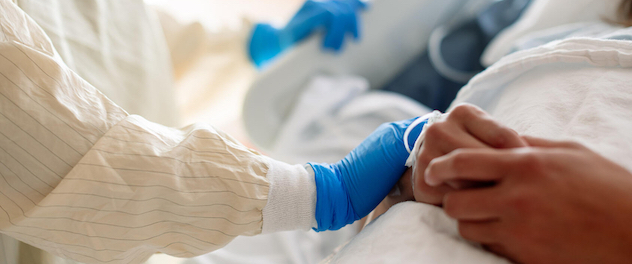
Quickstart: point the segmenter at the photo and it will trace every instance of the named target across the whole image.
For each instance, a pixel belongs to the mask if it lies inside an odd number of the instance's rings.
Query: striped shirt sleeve
[[[267,158],[243,146],[229,136],[208,125],[198,124],[179,129],[165,127],[127,113],[65,66],[41,29],[9,0],[0,0],[0,232],[59,256],[87,263],[140,263],[158,251],[178,257],[193,257],[224,246],[236,236],[300,228],[305,229],[314,225],[315,189],[312,176],[302,165],[292,166]]]

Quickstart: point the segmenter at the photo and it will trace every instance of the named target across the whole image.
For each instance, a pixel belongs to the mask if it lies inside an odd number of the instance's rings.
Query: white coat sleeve
[[[157,251],[180,257],[191,257],[209,252],[225,245],[237,236],[293,229],[308,229],[314,225],[315,190],[313,176],[301,165],[293,166],[273,160],[243,146],[230,137],[202,123],[180,129],[168,128],[127,113],[65,66],[45,34],[31,19],[9,0],[0,0],[0,232],[60,256],[87,263],[141,263]]]

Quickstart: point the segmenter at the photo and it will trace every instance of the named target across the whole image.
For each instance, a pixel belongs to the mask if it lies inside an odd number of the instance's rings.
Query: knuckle
[[[499,148],[504,148],[508,145],[507,134],[503,132],[505,131],[500,130],[496,130],[498,131],[493,132],[491,136],[489,138],[487,143],[494,147]]]
[[[525,153],[522,158],[521,161],[521,169],[523,169],[533,174],[534,175],[538,175],[543,172],[546,165],[546,160],[540,155],[532,151],[531,152]]]
[[[427,140],[439,140],[445,137],[444,133],[443,124],[441,123],[436,123],[431,125],[427,128],[426,137]]]
[[[458,119],[467,118],[480,115],[484,112],[477,107],[473,105],[469,104],[461,104],[454,108],[451,112],[449,116],[450,117],[456,118]]]
[[[507,128],[500,126],[499,126],[493,134],[490,140],[492,145],[498,148],[503,148],[512,147],[514,146],[510,146],[511,143],[513,138],[517,138],[518,136],[512,131]]]
[[[428,167],[431,162],[433,161],[434,157],[428,153],[428,151],[423,150],[419,155],[417,160],[419,165],[416,165],[420,168],[424,168]],[[421,175],[422,174],[425,172],[421,171]]]
[[[454,119],[460,119],[465,118],[471,115],[472,113],[471,105],[463,104],[454,108],[449,115],[449,117],[447,118]]]

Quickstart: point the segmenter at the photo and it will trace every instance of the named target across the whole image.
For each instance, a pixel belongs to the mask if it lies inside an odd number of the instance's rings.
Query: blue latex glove
[[[362,0],[308,0],[283,29],[278,29],[264,23],[255,25],[249,47],[250,56],[255,65],[259,67],[272,58],[295,43],[302,40],[317,30],[325,30],[325,36],[323,46],[327,49],[338,51],[342,48],[346,34],[351,33],[355,39],[360,39],[360,26],[359,19],[356,13],[359,9],[363,9],[367,6]]]
[[[405,163],[409,155],[404,145],[404,137],[405,129],[417,118],[398,122],[383,124],[340,162],[333,164],[319,164],[309,163],[314,170],[317,193],[316,211],[315,215],[318,225],[315,231],[337,230],[369,214],[388,194],[406,170]],[[415,127],[408,138],[409,144],[412,147],[426,122],[426,120]]]

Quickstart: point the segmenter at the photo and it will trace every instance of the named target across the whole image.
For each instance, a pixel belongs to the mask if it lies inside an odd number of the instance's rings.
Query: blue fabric
[[[480,63],[480,58],[484,50],[491,40],[501,31],[515,22],[532,0],[501,0],[493,3],[485,9],[475,18],[463,23],[444,38],[441,44],[442,57],[449,66],[454,69],[467,72],[480,72],[485,69]],[[430,59],[428,52],[424,52],[414,60],[386,85],[381,89],[402,94],[414,99],[430,108],[445,112],[460,90],[466,83],[453,81],[440,74],[434,67]]]
[[[281,29],[277,29],[265,23],[256,24],[253,30],[249,46],[249,54],[254,64],[259,67],[263,66],[267,62],[286,49],[298,42],[304,39],[316,31],[321,30],[325,32],[323,47],[334,51],[339,51],[342,49],[346,34],[352,34],[357,41],[360,37],[360,29],[361,27],[357,11],[366,8],[366,4],[360,0],[330,0],[322,1],[308,0],[305,3],[285,27]]]
[[[409,141],[409,146],[413,146],[417,138],[426,122],[422,122],[411,131],[408,139],[403,138],[405,132],[408,127],[415,119],[384,124],[377,129],[357,147],[342,160],[334,164],[323,164],[309,163],[314,171],[317,194],[317,199],[315,216],[318,224],[316,231],[337,230],[367,215],[384,199],[406,170],[405,163],[409,155],[404,146],[404,139]]]

